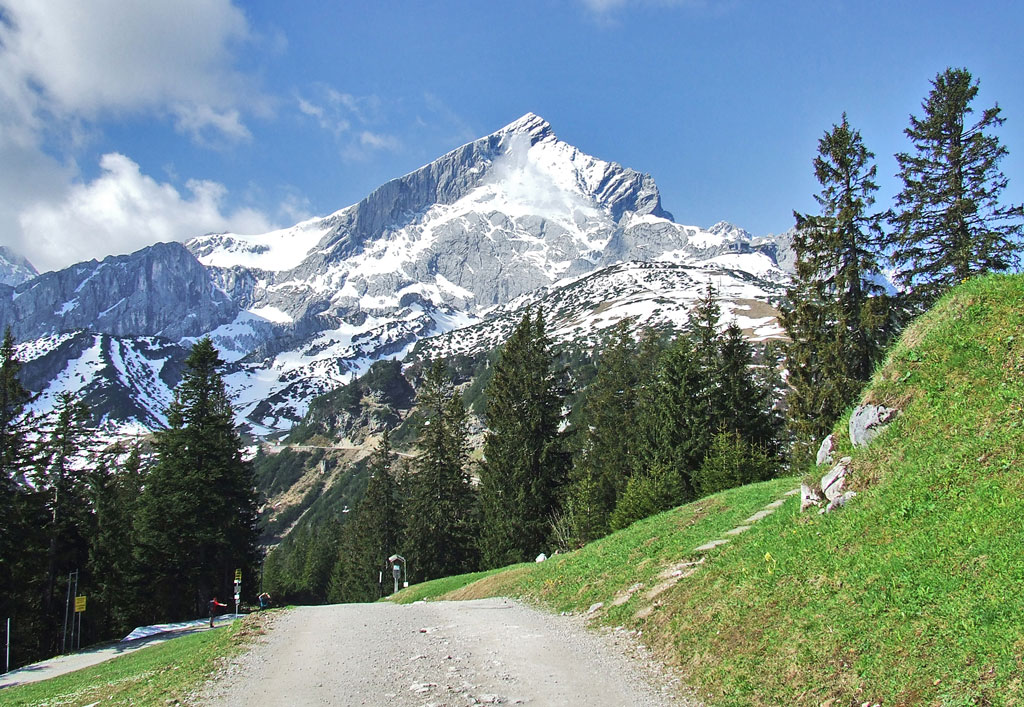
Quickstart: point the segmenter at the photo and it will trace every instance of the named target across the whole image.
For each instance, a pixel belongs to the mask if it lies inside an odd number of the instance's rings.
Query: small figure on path
[[[209,602],[209,610],[210,628],[214,628],[214,616],[216,607],[224,607],[228,606],[224,603],[219,602],[215,595]]]
[[[264,592],[258,595],[259,606],[261,610],[266,609],[270,604],[271,600],[270,593]]]

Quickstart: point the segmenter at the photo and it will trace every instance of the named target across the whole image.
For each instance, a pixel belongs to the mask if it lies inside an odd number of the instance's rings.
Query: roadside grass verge
[[[257,636],[263,633],[266,616],[258,613],[248,616],[222,629],[189,634],[121,656],[94,666],[39,682],[0,689],[0,705],[8,706],[51,705],[131,705],[140,706],[188,703],[192,694],[231,657],[239,653]]]
[[[413,585],[379,601],[401,604],[409,604],[417,601],[433,599],[457,590],[469,584],[506,570],[506,568],[483,571],[451,576]]]
[[[421,591],[420,597],[459,598],[505,595],[540,601],[555,610],[582,612],[603,601],[591,614],[595,623],[630,626],[712,704],[721,705],[993,705],[1024,705],[1024,365],[1024,275],[983,277],[963,284],[907,329],[863,395],[864,401],[898,407],[903,413],[869,448],[851,449],[847,434],[848,416],[836,424],[837,456],[853,457],[852,483],[859,496],[833,515],[799,514],[797,497],[723,546],[708,552],[702,565],[691,549],[720,535],[800,481],[783,479],[727,491],[648,519],[576,551],[536,565],[520,565],[449,591],[443,584]]]

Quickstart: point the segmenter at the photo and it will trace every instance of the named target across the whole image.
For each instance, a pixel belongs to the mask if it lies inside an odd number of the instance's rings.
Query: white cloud
[[[235,48],[252,37],[245,14],[228,0],[178,0],[174,2],[128,2],[117,0],[0,0],[0,109],[6,122],[17,124],[22,139],[52,120],[91,120],[110,115],[149,112],[173,116],[179,129],[201,139],[212,131],[230,139],[246,138],[249,132],[241,123],[240,110],[263,101],[250,80],[233,66]]]
[[[159,182],[141,172],[138,164],[122,154],[108,152],[100,160],[102,172],[94,181],[73,183],[62,196],[38,201],[21,211],[18,217],[19,241],[14,247],[31,260],[40,271],[63,267],[79,261],[133,251],[159,241],[180,241],[210,231],[230,231],[240,233],[263,233],[275,228],[264,213],[252,208],[226,209],[224,203],[228,191],[223,185],[213,181],[191,180],[186,183],[186,193],[179,192],[172,184]]]
[[[399,149],[401,143],[394,136],[366,131],[362,131],[359,137],[360,145],[367,148],[379,150],[388,150],[395,151]]]

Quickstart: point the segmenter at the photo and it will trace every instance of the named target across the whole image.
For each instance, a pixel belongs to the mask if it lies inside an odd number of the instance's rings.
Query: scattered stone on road
[[[352,604],[296,608],[276,618],[271,631],[204,688],[198,699],[203,704],[245,707],[257,705],[458,705],[501,704],[622,706],[627,705],[700,705],[679,695],[680,685],[635,640],[635,635],[624,629],[602,633],[588,632],[584,627],[585,617],[555,616],[503,598],[458,602],[432,602],[401,606],[390,604]]]

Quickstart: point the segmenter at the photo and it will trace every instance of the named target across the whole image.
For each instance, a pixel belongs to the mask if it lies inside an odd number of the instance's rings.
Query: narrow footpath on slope
[[[423,602],[410,605],[360,604],[300,607],[277,616],[269,633],[247,653],[231,663],[197,695],[200,704],[246,707],[257,705],[460,705],[503,704],[621,706],[628,705],[678,705],[696,707],[701,703],[680,695],[680,684],[626,634],[587,632],[583,617],[551,615],[505,598],[455,602]]]

